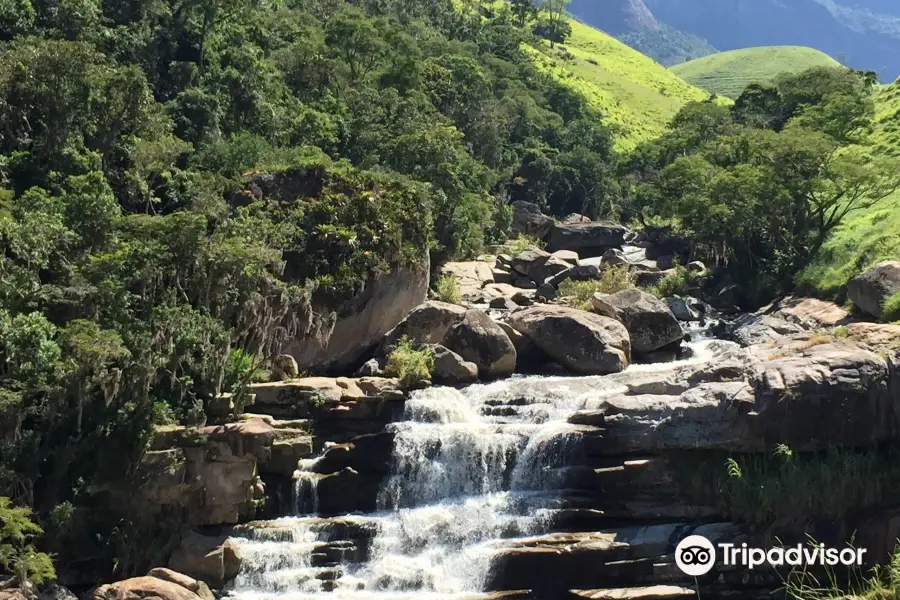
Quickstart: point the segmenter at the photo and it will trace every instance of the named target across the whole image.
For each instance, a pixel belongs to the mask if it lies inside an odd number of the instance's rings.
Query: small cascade
[[[485,589],[496,550],[508,540],[551,532],[556,517],[564,511],[568,469],[581,463],[581,428],[566,421],[575,412],[596,405],[609,395],[623,392],[633,374],[708,360],[716,351],[715,341],[694,342],[690,360],[662,365],[634,365],[621,374],[602,377],[526,377],[470,386],[464,389],[436,387],[415,392],[406,404],[403,420],[388,426],[393,434],[391,472],[381,484],[377,513],[324,519],[313,516],[317,509],[315,459],[301,462],[295,475],[297,516],[266,522],[238,534],[244,557],[244,570],[228,592],[236,600],[302,600],[329,596],[339,600],[469,598]]]
[[[314,514],[318,513],[319,507],[318,484],[320,475],[312,470],[320,458],[312,458],[310,459],[301,459],[298,463],[298,467],[293,476],[293,513],[297,515]]]

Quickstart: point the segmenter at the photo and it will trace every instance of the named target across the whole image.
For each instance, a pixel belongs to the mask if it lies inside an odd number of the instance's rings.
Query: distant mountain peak
[[[592,23],[608,33],[615,35],[630,31],[643,30],[649,29],[654,30],[659,28],[659,24],[654,16],[643,0],[583,0],[573,3],[585,8],[593,4],[595,8],[591,11],[600,18],[599,22]]]

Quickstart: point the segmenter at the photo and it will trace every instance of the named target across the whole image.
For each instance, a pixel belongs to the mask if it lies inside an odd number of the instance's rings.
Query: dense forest
[[[2,567],[35,579],[53,576],[45,554],[52,552],[58,569],[93,569],[101,579],[135,574],[151,563],[156,541],[178,527],[185,515],[158,514],[133,505],[127,489],[140,484],[136,468],[155,424],[201,422],[205,405],[223,390],[237,391],[261,372],[287,339],[315,333],[329,318],[310,309],[315,292],[345,293],[379,270],[415,259],[416,249],[429,248],[432,263],[472,255],[510,235],[511,201],[529,200],[557,218],[573,212],[650,224],[666,220],[696,241],[698,257],[730,266],[730,277],[772,294],[790,287],[791,280],[844,215],[895,188],[898,168],[843,149],[862,141],[872,117],[871,75],[822,69],[746,91],[731,109],[713,101],[686,106],[663,138],[624,158],[615,155],[609,130],[581,96],[535,67],[524,47],[565,41],[564,2],[454,5],[450,0],[250,0],[0,0],[0,333],[0,498],[0,520],[9,531],[0,553]],[[249,176],[276,171],[288,174],[307,190],[296,203],[259,202],[247,185]],[[46,534],[27,524],[28,512],[30,508]]]
[[[33,510],[46,531],[41,548],[55,553],[58,566],[98,567],[103,578],[133,573],[155,549],[152,540],[181,516],[148,514],[130,505],[126,491],[154,423],[198,423],[210,398],[249,381],[287,338],[312,333],[328,318],[310,311],[310,294],[320,289],[351,290],[366,276],[411,258],[414,248],[430,248],[435,261],[471,254],[507,234],[510,200],[532,200],[560,216],[575,209],[597,215],[613,187],[611,139],[600,118],[576,94],[533,68],[521,45],[537,42],[532,30],[559,40],[561,5],[542,11],[523,3],[499,11],[472,4],[457,11],[449,0],[253,2],[222,0],[104,2],[100,0],[4,0],[0,5],[0,189],[3,256],[0,266],[0,495]],[[244,191],[247,174],[284,169],[314,193],[291,205],[268,206]],[[45,561],[23,566],[34,532],[19,530],[1,560],[34,575],[46,569]],[[2,521],[19,521],[21,513],[4,513]]]

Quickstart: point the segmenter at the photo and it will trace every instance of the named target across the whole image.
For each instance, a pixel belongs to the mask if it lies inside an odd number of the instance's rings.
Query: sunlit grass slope
[[[541,67],[555,74],[562,81],[585,95],[593,106],[601,111],[608,123],[616,128],[616,144],[618,151],[632,150],[639,142],[657,137],[662,134],[669,120],[689,101],[703,100],[709,97],[708,93],[686,83],[676,75],[651,59],[611,37],[591,27],[572,20],[572,37],[564,44],[551,50],[548,44],[542,51],[530,49]]]
[[[852,213],[828,240],[814,261],[800,276],[799,282],[804,289],[828,297],[842,299],[849,279],[876,263],[887,259],[900,260],[900,192],[896,192],[868,210]],[[900,83],[880,87],[876,94],[876,119],[872,139],[873,147],[868,151],[894,156],[900,156]]]
[[[751,83],[767,83],[783,72],[799,72],[815,66],[839,66],[838,62],[829,56],[813,48],[797,46],[772,46],[741,49],[714,54],[674,66],[670,70],[687,82],[710,92],[733,99],[738,97],[746,86]]]

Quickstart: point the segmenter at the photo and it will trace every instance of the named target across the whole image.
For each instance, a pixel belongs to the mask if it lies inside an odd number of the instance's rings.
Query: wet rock
[[[516,363],[516,352],[513,344],[501,328],[484,312],[476,310],[469,310],[463,319],[450,328],[441,344],[460,355],[465,360],[477,364],[480,377],[493,378],[508,376],[514,372]]]
[[[606,249],[623,245],[625,240],[625,236],[628,230],[623,226],[609,222],[579,222],[575,223],[563,223],[554,225],[549,235],[549,249],[553,252],[560,250],[574,250],[580,255],[584,252],[597,252],[601,253]]]
[[[513,301],[511,297],[507,297],[497,297],[492,299],[489,303],[489,307],[494,309],[503,310],[514,310],[518,308],[518,304]]]
[[[553,224],[552,218],[542,214],[538,205],[524,201],[516,201],[511,204],[513,210],[512,221],[512,231],[518,233],[531,237],[543,239],[548,235]]]
[[[852,279],[848,285],[847,294],[851,301],[862,311],[880,320],[884,315],[884,303],[890,298],[900,292],[900,261],[884,261],[874,266],[862,274]]]
[[[462,320],[466,312],[464,307],[437,301],[428,301],[416,307],[392,330],[383,338],[379,351],[380,355],[387,356],[392,348],[403,336],[407,336],[413,343],[435,344],[440,343],[446,333],[452,325]]]
[[[630,364],[631,352],[628,332],[623,325],[613,319],[567,307],[546,305],[533,307],[514,313],[509,322],[513,328],[530,338],[532,342],[554,360],[573,372],[584,374],[603,374],[619,372]]]
[[[432,375],[434,382],[453,385],[454,384],[465,384],[475,382],[478,377],[478,367],[475,363],[466,361],[458,354],[441,345],[438,345],[433,348],[434,356],[434,364]]]
[[[591,300],[594,311],[605,316],[616,319],[624,325],[630,334],[632,352],[646,354],[682,340],[684,333],[678,321],[664,302],[638,289],[632,288],[612,294],[594,294]]]
[[[775,316],[752,314],[747,314],[741,316],[730,324],[727,329],[727,337],[745,347],[770,342],[777,342],[784,339],[788,336],[805,332],[804,327],[800,325]]]
[[[704,313],[701,309],[703,308],[702,302],[694,298],[688,297],[673,296],[663,299],[669,309],[678,321],[690,322],[699,321]]]
[[[538,284],[555,275],[572,267],[573,265],[542,250],[533,249],[523,251],[513,258],[512,263],[513,269]]]

